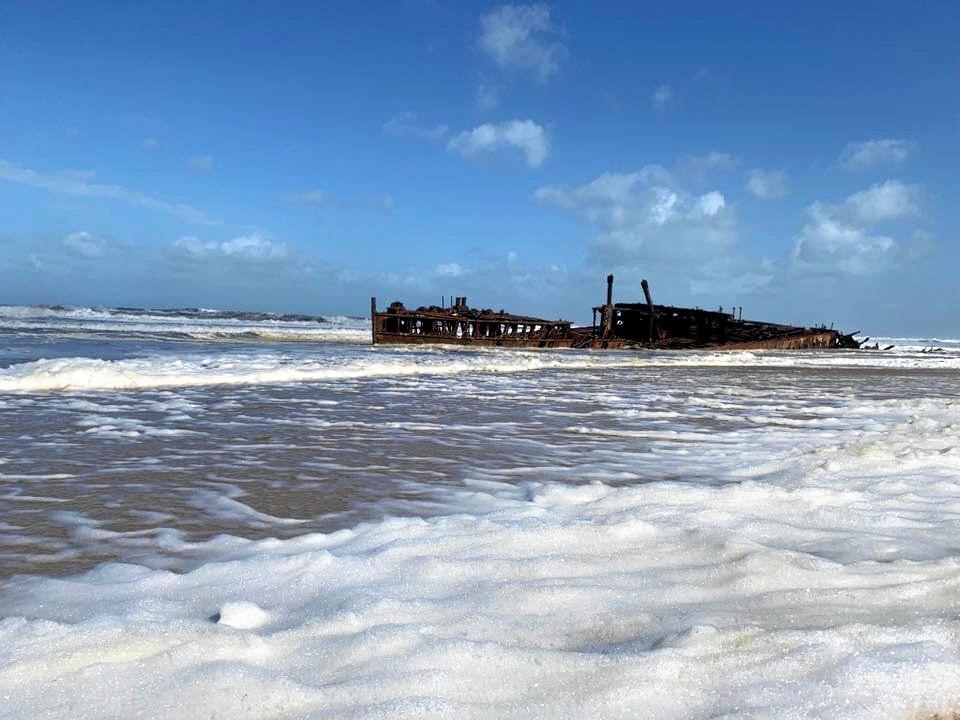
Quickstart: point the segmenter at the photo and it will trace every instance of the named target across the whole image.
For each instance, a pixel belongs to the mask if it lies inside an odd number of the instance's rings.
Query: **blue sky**
[[[744,315],[805,323],[834,322],[875,333],[955,334],[960,319],[957,164],[960,151],[960,11],[954,3],[674,3],[664,7],[622,3],[487,4],[414,1],[387,3],[75,3],[35,1],[0,6],[0,302],[222,307],[363,314],[371,296],[417,304],[464,293],[475,304],[588,321],[590,305],[601,301],[606,272],[617,275],[617,299],[636,300],[641,276],[649,278],[658,303],[744,306]]]

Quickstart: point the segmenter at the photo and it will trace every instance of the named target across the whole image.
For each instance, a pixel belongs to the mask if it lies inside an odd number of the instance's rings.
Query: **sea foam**
[[[0,369],[0,392],[78,390],[129,390],[151,388],[315,382],[384,377],[451,375],[467,373],[516,373],[543,370],[595,370],[637,367],[723,367],[929,369],[950,370],[960,369],[960,352],[924,353],[840,352],[718,352],[714,351],[641,353],[626,351],[613,352],[485,350],[471,351],[394,348],[379,348],[351,355],[334,356],[323,353],[290,354],[271,352],[241,353],[220,353],[214,357],[187,353],[115,360],[80,357],[46,359],[16,364]]]
[[[127,564],[107,564],[72,578],[16,578],[0,592],[0,688],[10,717],[118,717],[148,699],[153,715],[185,718],[220,714],[248,718],[464,717],[605,718],[913,718],[953,712],[960,692],[960,623],[954,610],[960,575],[955,536],[960,523],[960,405],[951,400],[852,401],[834,411],[845,424],[860,418],[860,431],[822,434],[820,443],[794,449],[788,463],[731,468],[723,485],[663,481],[618,488],[595,482],[577,486],[537,481],[469,483],[446,501],[462,511],[430,518],[390,518],[331,533],[259,540],[222,536],[195,543],[168,537],[162,550],[196,558],[185,574]]]
[[[895,718],[949,711],[960,694],[960,624],[951,609],[960,585],[960,562],[955,558],[878,562],[872,544],[835,542],[839,554],[825,558],[809,543],[824,533],[872,536],[882,544],[922,542],[924,533],[861,505],[875,490],[851,487],[770,488],[749,482],[722,488],[686,487],[668,483],[618,489],[596,484],[579,487],[537,484],[488,488],[490,512],[424,519],[393,519],[327,535],[311,534],[285,541],[215,541],[221,557],[182,574],[111,564],[75,578],[15,580],[0,596],[7,619],[0,622],[0,688],[10,717],[78,716],[118,718],[148,698],[153,716],[186,718],[219,714],[248,718],[466,717],[605,718]]]

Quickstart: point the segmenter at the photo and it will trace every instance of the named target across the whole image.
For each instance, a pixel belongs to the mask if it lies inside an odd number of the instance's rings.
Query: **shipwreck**
[[[593,307],[593,323],[589,326],[576,326],[565,320],[552,320],[468,306],[466,297],[456,297],[435,306],[410,309],[395,301],[383,311],[378,310],[376,298],[371,298],[372,344],[447,344],[523,348],[581,348],[604,349],[635,348],[660,349],[765,349],[788,350],[856,349],[862,345],[851,334],[823,326],[805,327],[742,319],[742,309],[733,308],[728,312],[654,304],[647,280],[642,280],[643,302],[614,303],[613,298],[614,275],[607,276],[606,304]]]

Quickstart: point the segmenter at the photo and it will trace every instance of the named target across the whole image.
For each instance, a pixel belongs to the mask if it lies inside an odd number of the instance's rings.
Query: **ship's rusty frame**
[[[510,347],[539,347],[546,348],[569,347],[573,346],[573,335],[570,321],[550,320],[489,310],[468,308],[465,297],[458,297],[449,308],[434,306],[409,310],[398,302],[394,302],[383,312],[377,311],[376,298],[371,298],[371,312],[374,344],[407,344],[430,343]]]
[[[411,344],[430,343],[481,346],[557,348],[751,349],[815,350],[860,347],[861,343],[848,334],[826,327],[803,327],[747,320],[737,316],[736,309],[728,312],[653,304],[647,280],[641,283],[645,302],[613,303],[613,278],[611,274],[607,279],[606,304],[593,307],[593,325],[576,327],[566,320],[552,320],[468,307],[466,297],[458,297],[447,306],[422,307],[412,310],[395,301],[384,312],[377,309],[376,298],[371,298],[372,339],[374,344]]]

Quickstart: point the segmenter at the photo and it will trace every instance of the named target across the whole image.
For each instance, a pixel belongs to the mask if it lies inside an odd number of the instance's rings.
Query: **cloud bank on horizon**
[[[215,13],[128,7],[110,14],[66,8],[63,24],[49,29],[36,6],[18,1],[9,12],[10,42],[0,48],[0,80],[30,83],[38,92],[21,92],[0,125],[0,205],[8,208],[0,228],[0,276],[5,279],[3,302],[230,306],[325,312],[362,312],[370,293],[432,303],[439,294],[465,294],[485,304],[577,318],[595,301],[603,275],[614,272],[625,299],[648,276],[663,301],[746,305],[788,321],[870,323],[885,332],[949,330],[958,312],[940,310],[917,320],[916,306],[955,296],[956,230],[960,209],[950,177],[960,138],[958,98],[944,64],[955,55],[941,8],[891,9],[865,16],[827,5],[733,17],[713,10],[703,28],[691,28],[680,11],[652,18],[627,3],[607,3],[599,13],[567,4],[501,4],[479,12],[462,7],[408,6],[375,12],[297,5],[267,21],[240,8],[233,30],[222,28]],[[205,44],[186,44],[182,30],[190,24]],[[852,48],[843,35],[854,23],[863,42]],[[225,60],[224,49],[244,45],[245,57]],[[68,32],[71,19],[86,32],[82,42]]]

